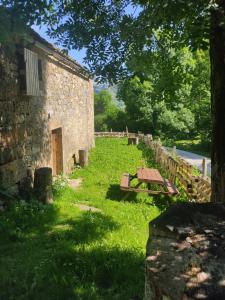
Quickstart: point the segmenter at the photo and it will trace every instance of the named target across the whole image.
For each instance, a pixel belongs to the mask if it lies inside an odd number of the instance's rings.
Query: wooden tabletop
[[[140,182],[152,183],[163,184],[164,184],[164,180],[160,173],[159,173],[158,169],[146,168],[139,168],[137,171],[137,177]]]

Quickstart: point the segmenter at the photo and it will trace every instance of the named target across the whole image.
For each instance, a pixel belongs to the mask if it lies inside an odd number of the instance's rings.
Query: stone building
[[[42,38],[35,31],[30,31],[28,40],[17,39],[15,46],[16,51],[9,51],[0,45],[0,187],[9,188],[16,188],[20,182],[26,176],[28,168],[34,169],[40,167],[51,167],[54,175],[62,173],[69,173],[78,157],[79,149],[89,149],[94,146],[94,114],[93,91],[93,83],[88,72],[76,62]]]

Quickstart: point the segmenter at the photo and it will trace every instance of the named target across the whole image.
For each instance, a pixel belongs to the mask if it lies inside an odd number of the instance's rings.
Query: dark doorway
[[[63,154],[62,135],[62,128],[58,128],[53,130],[52,131],[52,166],[53,176],[60,174],[63,172]]]

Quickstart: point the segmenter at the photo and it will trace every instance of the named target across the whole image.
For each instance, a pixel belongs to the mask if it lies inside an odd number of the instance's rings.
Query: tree
[[[124,111],[123,111],[113,102],[112,95],[106,90],[102,90],[98,93],[95,93],[94,103],[95,117],[95,130],[98,131],[108,131],[112,129],[118,131],[120,131],[125,130],[126,122],[126,117]]]
[[[199,50],[194,53],[194,58],[196,62],[194,70],[193,75],[195,79],[192,83],[192,87],[190,93],[190,99],[193,101],[190,103],[193,112],[195,116],[195,124],[196,132],[200,137],[202,141],[206,146],[210,148],[211,141],[212,127],[211,109],[210,98],[210,64],[208,52],[204,51],[199,51]]]
[[[204,141],[209,138],[210,132],[210,113],[209,76],[209,59],[207,51],[200,51],[191,52],[189,48],[185,47],[178,49],[174,48],[170,40],[161,37],[157,33],[158,39],[154,52],[146,50],[128,62],[129,69],[133,74],[119,84],[119,97],[126,103],[126,111],[128,115],[130,124],[129,127],[146,132],[150,132],[154,135],[160,136],[167,139],[178,139],[187,137],[192,138],[200,135]]]
[[[151,100],[151,95],[152,87],[150,81],[141,81],[139,77],[135,76],[134,77],[128,78],[121,83],[120,82],[118,93],[118,98],[124,102],[126,107],[126,111],[128,119],[128,126],[129,130],[137,132],[138,130],[147,133],[154,132],[154,126],[155,122],[154,122],[152,117],[154,108],[155,110],[154,104]]]
[[[175,0],[86,0],[71,1],[67,0],[38,1],[2,0],[1,3],[6,7],[10,7],[19,14],[24,15],[30,25],[35,20],[39,21],[42,15],[50,27],[51,34],[62,42],[65,47],[79,49],[83,47],[88,47],[86,60],[93,71],[101,77],[108,77],[109,80],[121,78],[126,70],[125,62],[135,54],[139,53],[145,49],[154,49],[154,30],[163,29],[165,33],[170,35],[176,46],[187,45],[193,48],[206,48],[210,43],[211,71],[211,98],[213,129],[212,134],[212,201],[225,202],[225,136],[223,132],[225,115],[225,18],[225,0],[191,0],[187,1]],[[141,10],[139,14],[126,12],[129,5]]]

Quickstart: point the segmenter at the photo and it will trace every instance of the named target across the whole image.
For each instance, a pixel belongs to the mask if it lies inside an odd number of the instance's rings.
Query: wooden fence
[[[211,179],[206,176],[206,171],[201,175],[196,176],[194,171],[194,167],[187,162],[183,159],[173,153],[168,152],[162,145],[160,141],[153,141],[151,134],[145,135],[140,133],[116,132],[96,132],[95,135],[97,137],[115,137],[119,138],[126,137],[133,137],[135,136],[145,143],[146,147],[150,148],[153,152],[155,161],[164,169],[167,174],[168,178],[176,185],[177,181],[181,184],[186,194],[190,201],[203,202],[209,202],[211,197]]]
[[[184,190],[189,200],[199,202],[209,202],[211,197],[211,179],[203,174],[198,176],[194,175],[194,170],[193,166],[181,158],[175,155],[168,152],[162,145],[160,141],[154,141],[147,136],[141,137],[147,148],[148,147],[153,151],[155,160],[166,172],[168,177],[173,183],[177,183],[177,179],[184,188]]]
[[[123,132],[114,132],[110,131],[112,132],[95,132],[95,137],[115,137],[119,138],[131,136],[137,136],[137,134],[135,133],[129,133],[125,131]]]

